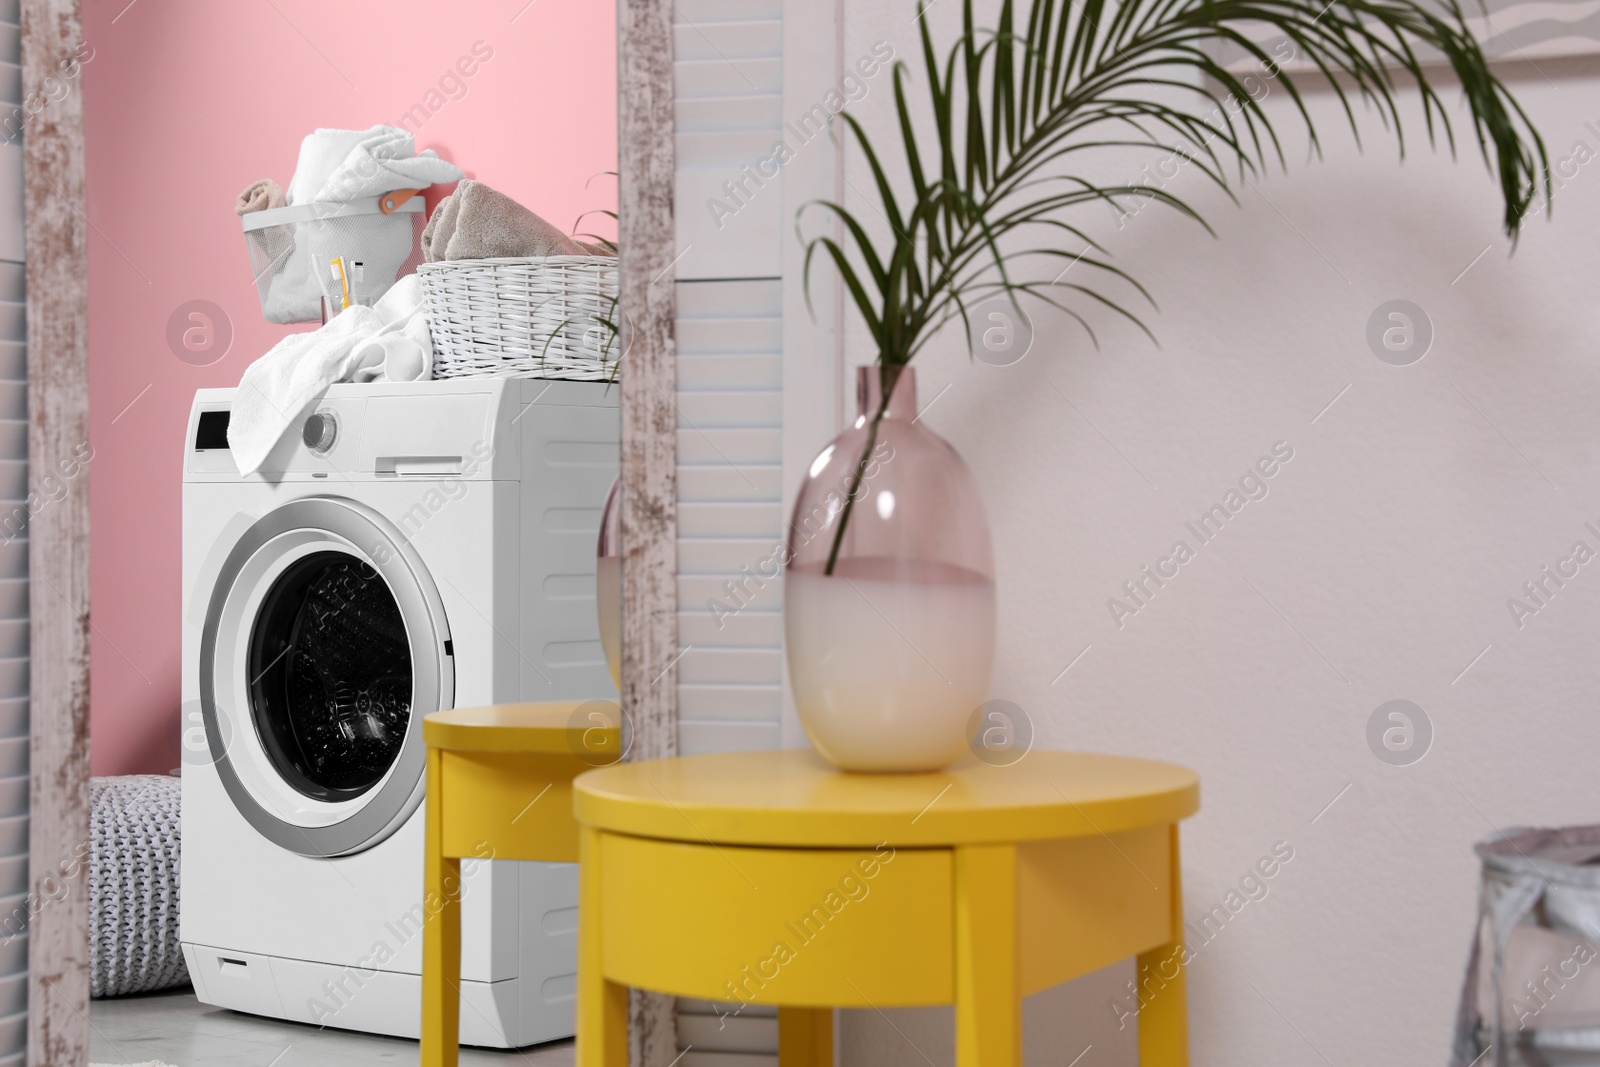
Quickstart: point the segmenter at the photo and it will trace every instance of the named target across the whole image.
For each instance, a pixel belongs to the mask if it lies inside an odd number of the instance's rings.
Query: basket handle
[[[392,214],[412,198],[421,192],[421,189],[403,189],[391,191],[379,198],[379,208],[384,215]]]

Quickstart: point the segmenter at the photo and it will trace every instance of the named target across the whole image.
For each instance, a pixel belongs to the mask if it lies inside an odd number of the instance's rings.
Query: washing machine
[[[202,1002],[254,1014],[368,1032],[415,1037],[420,1033],[425,765],[422,716],[437,709],[543,699],[616,699],[599,640],[594,598],[595,546],[602,506],[619,464],[618,387],[601,382],[470,379],[400,384],[336,384],[300,418],[257,473],[241,477],[227,445],[232,389],[197,392],[185,437],[183,504],[183,820],[181,941],[196,993]],[[577,881],[574,865],[497,861],[486,851],[463,864],[461,1033],[464,1044],[513,1048],[573,1034]]]

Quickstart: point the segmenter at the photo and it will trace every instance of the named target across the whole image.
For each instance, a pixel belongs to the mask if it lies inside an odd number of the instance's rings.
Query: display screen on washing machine
[[[342,552],[326,551],[309,555],[293,563],[274,583],[263,602],[251,636],[249,660],[250,699],[257,732],[278,773],[297,790],[314,798],[335,801],[358,796],[380,781],[403,747],[409,722],[412,696],[412,662],[403,616],[383,577],[365,562]]]

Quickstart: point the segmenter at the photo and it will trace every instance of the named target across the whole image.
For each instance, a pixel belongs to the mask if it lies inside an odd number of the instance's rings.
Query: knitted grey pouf
[[[179,940],[180,779],[168,775],[140,775],[97,778],[91,780],[90,940],[91,996],[104,997],[164,989],[189,982]]]

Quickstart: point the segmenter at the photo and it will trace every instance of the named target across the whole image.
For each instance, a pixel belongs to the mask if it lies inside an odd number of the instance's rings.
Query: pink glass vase
[[[597,547],[596,576],[596,600],[601,644],[613,682],[620,693],[622,611],[621,606],[621,542],[620,501],[621,481],[619,476],[610,489],[602,514]]]
[[[912,772],[939,769],[967,751],[970,721],[987,697],[993,662],[996,619],[993,560],[989,530],[976,481],[956,450],[918,420],[913,372],[908,368],[870,366],[858,368],[858,417],[813,460],[799,493],[791,525],[784,594],[787,656],[799,717],[813,745],[826,759],[844,770]]]

